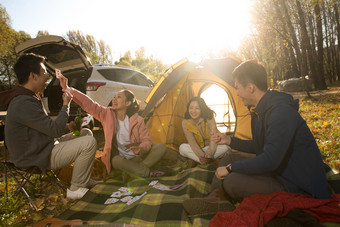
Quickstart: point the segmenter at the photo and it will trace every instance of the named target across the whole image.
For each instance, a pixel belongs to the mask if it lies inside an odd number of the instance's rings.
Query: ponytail
[[[134,114],[138,112],[140,107],[139,106],[139,102],[136,98],[135,94],[131,91],[127,89],[123,89],[125,90],[120,91],[124,93],[126,97],[126,101],[130,101],[131,103],[131,105],[127,107],[127,109],[126,113],[128,117],[130,117]]]

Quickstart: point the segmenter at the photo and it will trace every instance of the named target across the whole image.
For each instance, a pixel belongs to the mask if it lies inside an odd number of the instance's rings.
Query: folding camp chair
[[[65,193],[66,189],[65,188],[53,170],[46,170],[46,174],[43,174],[39,167],[34,166],[25,168],[21,168],[16,166],[12,162],[8,160],[7,156],[8,150],[5,143],[4,141],[4,153],[5,151],[4,161],[2,161],[5,171],[5,181],[6,201],[8,194],[8,175],[13,178],[16,184],[15,195],[22,191],[27,198],[31,206],[36,210],[38,210],[37,206],[33,200],[31,194],[30,196],[27,190],[28,185],[36,189],[36,185],[32,182],[31,177],[38,174],[39,175],[39,181],[42,182],[42,177],[47,176],[49,180],[49,183],[51,186],[47,193],[45,194],[45,198],[42,204],[46,203],[46,200],[50,194],[55,184],[57,184]],[[43,188],[41,191],[45,191]]]

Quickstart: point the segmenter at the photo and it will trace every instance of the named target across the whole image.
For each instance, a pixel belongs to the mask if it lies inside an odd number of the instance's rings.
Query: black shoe
[[[184,200],[183,205],[183,206],[185,210],[188,214],[188,216],[195,216],[193,215],[202,216],[211,214],[215,214],[218,212],[230,212],[234,210],[235,206],[230,202],[226,200],[222,201],[218,201],[214,202],[207,200],[203,198],[192,198],[190,199]]]

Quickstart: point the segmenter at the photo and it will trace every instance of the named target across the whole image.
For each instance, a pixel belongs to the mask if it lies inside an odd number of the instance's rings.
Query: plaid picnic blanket
[[[162,177],[155,179],[147,179],[123,173],[118,174],[104,183],[97,185],[93,188],[80,200],[68,210],[61,214],[58,218],[65,220],[80,219],[86,224],[93,225],[104,225],[112,223],[119,223],[132,224],[138,226],[209,226],[209,221],[214,215],[189,217],[181,205],[185,199],[205,196],[210,191],[210,184],[217,165],[212,164],[204,166],[200,165],[194,168],[173,168],[178,173],[173,176]],[[118,191],[122,187],[126,187],[134,193],[131,196],[145,195],[130,205],[120,201],[109,205],[104,204],[110,197],[113,193]],[[158,180],[157,185],[170,186],[184,184],[177,189],[167,191],[163,191],[155,188],[149,184],[154,180]]]

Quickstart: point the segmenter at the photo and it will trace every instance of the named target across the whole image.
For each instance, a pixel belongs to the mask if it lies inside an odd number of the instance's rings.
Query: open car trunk
[[[55,70],[56,68],[60,69],[63,75],[68,78],[68,84],[86,94],[86,83],[91,73],[92,68],[91,63],[83,51],[79,46],[67,41],[63,38],[58,36],[43,36],[38,38],[29,40],[17,46],[16,51],[18,54],[33,53],[46,57],[46,67],[51,79],[51,81],[47,87],[43,94],[43,100],[46,108],[50,116],[56,116],[59,112],[63,104],[62,97],[62,91],[59,82],[55,75]],[[70,112],[71,120],[76,114],[78,105],[71,101]]]

